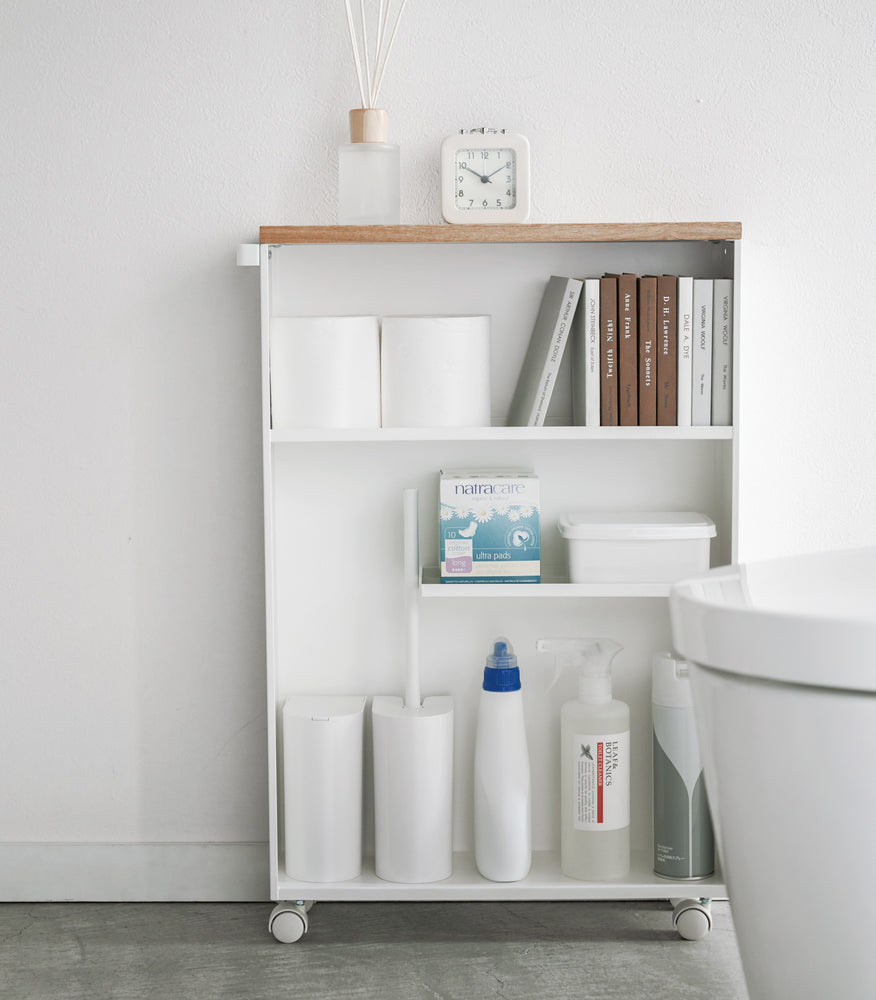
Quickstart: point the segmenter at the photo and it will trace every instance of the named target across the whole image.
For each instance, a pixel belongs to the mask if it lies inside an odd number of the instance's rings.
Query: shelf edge
[[[667,880],[655,875],[650,868],[650,853],[634,850],[630,874],[622,879],[598,882],[585,882],[567,878],[560,873],[556,852],[533,852],[532,870],[526,878],[516,882],[500,883],[485,879],[477,872],[472,854],[465,852],[454,854],[452,876],[441,882],[409,884],[384,881],[375,874],[372,859],[365,859],[362,876],[355,880],[338,883],[312,883],[286,878],[279,879],[276,887],[279,900],[312,899],[322,901],[458,901],[545,900],[580,901],[691,898],[727,898],[727,890],[720,871],[705,879],[692,881]]]
[[[740,240],[742,233],[741,222],[715,222],[584,223],[528,223],[513,225],[471,225],[323,226],[266,225],[260,227],[260,242],[267,245],[335,243],[507,243],[548,242],[656,242]]]
[[[687,441],[732,440],[734,428],[721,426],[699,427],[593,427],[555,426],[549,427],[394,428],[299,428],[274,430],[270,432],[271,444],[331,443],[366,443],[498,441],[645,441],[652,440]]]
[[[497,598],[501,599],[530,598],[605,598],[646,597],[663,598],[668,597],[671,584],[658,582],[602,583],[573,584],[568,582],[549,581],[538,584],[466,583],[448,584],[439,582],[437,569],[429,568],[424,573],[419,593],[425,599],[478,599]]]

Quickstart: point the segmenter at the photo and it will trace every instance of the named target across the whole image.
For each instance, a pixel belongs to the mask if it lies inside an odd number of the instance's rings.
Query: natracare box
[[[539,479],[531,470],[442,470],[440,480],[439,526],[440,538],[440,570],[442,583],[540,583],[540,524]]]

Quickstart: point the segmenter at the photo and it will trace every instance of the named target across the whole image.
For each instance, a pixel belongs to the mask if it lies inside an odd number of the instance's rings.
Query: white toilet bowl
[[[692,663],[691,680],[705,774],[750,1000],[851,1000],[876,998],[876,547],[774,560],[722,568],[676,585],[669,597],[675,650]]]

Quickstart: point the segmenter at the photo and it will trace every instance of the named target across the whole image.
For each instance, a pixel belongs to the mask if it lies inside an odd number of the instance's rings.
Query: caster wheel
[[[303,937],[308,928],[307,906],[303,903],[281,903],[274,907],[270,915],[268,927],[270,932],[279,943],[295,943]]]
[[[673,915],[673,924],[682,939],[693,941],[702,939],[708,934],[712,926],[712,919],[709,900],[685,899],[676,903]]]

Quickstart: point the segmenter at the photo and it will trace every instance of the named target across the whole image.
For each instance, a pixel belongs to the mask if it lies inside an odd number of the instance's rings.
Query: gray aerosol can
[[[690,686],[689,665],[666,651],[654,655],[652,667],[654,862],[654,870],[657,875],[673,879],[696,879],[708,877],[714,870],[714,837],[697,737]]]

